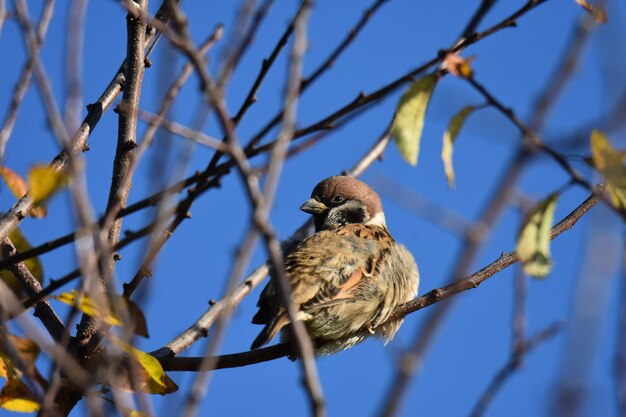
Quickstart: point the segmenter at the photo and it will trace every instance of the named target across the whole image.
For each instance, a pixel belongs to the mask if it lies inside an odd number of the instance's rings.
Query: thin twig
[[[294,135],[295,138],[303,136],[319,130],[332,128],[334,123],[357,109],[378,102],[383,98],[394,92],[403,85],[413,82],[416,76],[425,72],[442,61],[449,53],[456,53],[506,28],[513,27],[516,23],[517,19],[524,15],[547,0],[529,0],[525,5],[498,23],[482,32],[477,33],[463,41],[450,48],[440,51],[437,56],[424,63],[412,70],[371,93],[367,94],[360,92],[355,98],[345,105],[317,121],[296,131]],[[267,125],[251,138],[249,143],[246,147],[246,151],[254,144],[258,142],[272,129]]]
[[[593,186],[578,173],[569,163],[564,156],[557,152],[549,146],[544,143],[537,134],[528,127],[515,113],[511,108],[507,107],[490,93],[485,86],[477,82],[474,77],[468,77],[467,80],[475,89],[485,97],[489,104],[493,106],[512,122],[522,134],[524,140],[528,140],[533,146],[549,155],[560,166],[570,175],[572,181],[585,187],[589,190],[593,190]]]
[[[325,72],[334,64],[339,57],[356,38],[371,19],[378,9],[384,4],[386,0],[375,0],[373,4],[365,10],[359,20],[352,29],[350,29],[345,37],[320,65],[314,69],[310,75],[302,79],[300,87],[300,93],[301,95]],[[284,110],[281,110],[256,134],[253,137],[245,147],[246,151],[254,148],[266,134],[274,128],[282,119]],[[294,136],[301,136],[297,134]]]
[[[514,353],[509,360],[496,374],[480,398],[470,414],[470,417],[479,417],[483,416],[491,402],[503,386],[506,381],[519,369],[521,359],[539,345],[548,341],[559,333],[563,328],[563,324],[558,322],[549,326],[522,343],[518,352]]]
[[[40,44],[37,34],[31,23],[27,7],[25,0],[15,0],[15,10],[17,19],[21,26],[24,33],[27,49],[29,53],[29,58],[33,63],[33,71],[37,83],[38,91],[40,92],[46,113],[50,126],[56,137],[62,149],[66,149],[69,144],[70,139],[59,109],[56,103],[52,90],[52,86],[39,56]]]
[[[13,92],[8,110],[3,123],[2,128],[0,128],[0,162],[4,161],[4,157],[6,145],[10,137],[14,126],[26,92],[29,86],[35,63],[33,57],[37,55],[42,46],[46,36],[55,2],[52,0],[47,0],[44,6],[44,9],[36,30],[37,43],[32,51],[23,67]],[[2,0],[2,6],[0,10],[0,26],[7,15],[4,0]]]
[[[256,10],[246,31],[234,47],[227,48],[231,51],[224,61],[224,64],[220,73],[217,79],[217,88],[223,91],[229,81],[231,76],[237,67],[242,57],[253,41],[254,37],[266,15],[273,4],[275,0],[264,0],[262,4]]]
[[[182,124],[168,120],[159,114],[155,114],[139,108],[138,113],[138,118],[147,122],[152,126],[158,126],[170,132],[183,138],[188,139],[198,144],[227,154],[229,153],[227,145],[215,138],[209,136],[200,131],[194,130]]]
[[[79,126],[83,100],[82,93],[83,86],[82,73],[83,51],[85,22],[88,0],[72,0],[70,8],[70,13],[66,41],[65,80],[67,92],[67,96],[64,108],[65,112],[65,117],[64,117],[66,128],[71,131],[75,131]]]
[[[497,0],[482,0],[478,8],[460,35],[459,39],[463,40],[473,35],[477,29],[480,24],[487,14],[495,4]]]

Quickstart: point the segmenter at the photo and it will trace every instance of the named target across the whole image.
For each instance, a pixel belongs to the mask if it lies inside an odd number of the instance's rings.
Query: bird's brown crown
[[[383,211],[382,203],[377,193],[366,184],[354,178],[346,176],[332,176],[318,183],[312,192],[311,197],[326,204],[332,204],[333,200],[336,196],[340,196],[347,200],[356,200],[362,202],[367,209],[369,216],[372,218]]]

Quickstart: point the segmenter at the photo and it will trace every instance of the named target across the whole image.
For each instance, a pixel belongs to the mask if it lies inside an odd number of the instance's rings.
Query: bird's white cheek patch
[[[379,212],[373,217],[368,221],[364,224],[369,225],[374,225],[379,226],[386,227],[386,221],[385,216],[383,212]]]

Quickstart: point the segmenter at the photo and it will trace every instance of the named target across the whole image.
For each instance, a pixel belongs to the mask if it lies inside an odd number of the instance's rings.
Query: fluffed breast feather
[[[417,293],[419,278],[418,270],[412,255],[405,247],[396,243],[385,227],[360,224],[348,224],[336,229],[324,230],[311,235],[298,244],[286,255],[285,264],[287,276],[292,286],[292,299],[311,337],[316,343],[319,354],[326,354],[347,348],[361,341],[369,334],[376,334],[384,337],[386,344],[393,338],[402,320],[382,325],[395,307],[414,298]],[[273,338],[289,321],[271,280],[261,294],[258,304],[259,310],[253,319],[253,323],[266,324],[265,328],[253,344],[253,348],[259,347]]]

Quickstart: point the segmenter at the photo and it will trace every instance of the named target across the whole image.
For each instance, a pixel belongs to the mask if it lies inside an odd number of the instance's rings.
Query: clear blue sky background
[[[464,106],[484,102],[465,81],[446,76],[437,86],[427,116],[418,167],[409,167],[391,145],[383,161],[375,163],[362,178],[381,191],[390,231],[414,253],[422,274],[420,294],[444,284],[459,253],[459,238],[403,208],[385,193],[381,181],[388,178],[470,221],[476,219],[520,140],[518,132],[496,110],[483,109],[470,118],[455,146],[456,190],[448,191],[440,158],[441,137],[451,116]],[[591,281],[586,310],[605,318],[594,323],[595,333],[582,336],[597,339],[597,349],[589,353],[585,380],[590,386],[587,411],[596,416],[615,416],[612,376],[621,257],[619,236],[624,228],[606,209],[598,207],[573,229],[553,242],[555,268],[547,280],[528,282],[528,332],[532,334],[561,319],[566,323],[565,332],[534,350],[495,399],[487,416],[551,416],[550,408],[559,376],[571,367],[564,354],[574,337],[573,303],[583,275],[588,243],[606,257],[603,271],[585,274]],[[185,222],[163,250],[141,303],[148,318],[151,337],[138,345],[146,351],[156,349],[185,329],[207,308],[208,299],[220,299],[235,249],[248,225],[249,207],[237,176],[230,174],[220,188],[201,197],[192,208],[193,219]],[[436,336],[405,399],[400,416],[466,416],[495,373],[510,358],[513,272],[510,267],[474,290],[458,296],[457,303]],[[431,58],[455,41],[479,2],[394,0],[387,2],[331,69],[303,96],[298,109],[298,126],[306,126],[352,100],[360,91],[371,92]],[[525,121],[559,58],[575,24],[585,12],[572,1],[550,0],[520,19],[517,28],[504,30],[468,49],[463,55],[474,55],[475,77]],[[282,239],[288,237],[307,217],[297,209],[319,180],[351,167],[378,137],[392,116],[401,89],[346,127],[335,131],[316,147],[287,161],[271,220]],[[549,141],[593,123],[612,106],[624,87],[624,5],[611,1],[608,24],[595,30],[574,77],[551,114],[543,136]],[[384,349],[380,341],[371,340],[347,351],[317,361],[330,416],[374,416],[383,401],[398,358],[429,311],[423,310],[409,316],[394,342]],[[284,359],[213,373],[201,416],[297,416],[310,414],[298,365]],[[85,25],[84,94],[86,102],[95,101],[125,56],[125,11],[116,1],[90,1]],[[3,163],[24,175],[32,164],[50,161],[59,149],[48,128],[36,88],[30,87]],[[304,72],[309,74],[357,21],[369,1],[316,1],[309,27],[309,43]],[[295,11],[296,2],[278,0],[231,80],[226,101],[233,114],[244,98],[263,58],[267,57]],[[95,212],[101,214],[105,208],[117,131],[115,114],[107,112],[90,139],[86,156],[90,194]],[[225,38],[210,55],[213,70],[232,34],[237,2],[183,1],[195,42],[203,41],[219,22],[226,26]],[[253,106],[237,130],[244,143],[281,107],[287,64],[284,52],[264,83]],[[64,58],[69,2],[58,2],[41,56],[60,104],[65,99]],[[15,22],[8,21],[0,34],[0,114],[5,114],[13,84],[25,59],[22,37]],[[68,195],[61,195],[52,201],[48,220],[25,219],[22,228],[32,243],[38,244],[74,229]],[[540,156],[530,165],[518,186],[521,195],[542,199],[569,179],[553,162]],[[518,209],[507,208],[473,266],[474,272],[513,248],[519,221]],[[258,294],[258,289],[238,307],[221,350],[225,354],[246,350],[260,328],[250,324]],[[152,58],[154,65],[146,72],[141,107],[154,112],[162,99],[166,63],[173,57],[164,40]],[[190,126],[199,100],[197,79],[192,77],[170,117]],[[69,247],[42,257],[46,278],[57,278],[75,268],[74,248]],[[155,402],[158,415],[178,415],[193,375],[171,374],[182,390]],[[141,165],[129,201],[134,202],[148,195],[153,188],[155,152],[149,152]],[[131,279],[145,245],[139,243],[124,251],[116,273],[119,283]],[[561,219],[587,196],[586,191],[572,187],[560,199],[555,218]],[[523,1],[500,1],[487,16],[480,28],[491,26],[521,6]],[[587,145],[566,151],[573,165],[597,181],[579,158],[589,153]],[[197,146],[188,172],[204,168],[213,151]],[[124,226],[134,230],[149,221],[153,213],[141,213],[125,219]],[[168,160],[179,160],[184,141],[175,137]],[[6,211],[15,200],[4,187],[0,193],[0,207]],[[206,134],[221,138],[218,124],[212,119],[205,128]],[[624,147],[623,131],[610,132],[614,144]],[[249,270],[262,263],[266,255],[260,247]],[[592,229],[606,230],[599,240],[591,240]],[[38,17],[40,2],[29,2],[32,13]],[[187,353],[201,354],[203,341]],[[84,415],[85,409],[78,406],[72,415]],[[176,57],[176,73],[184,60]]]

